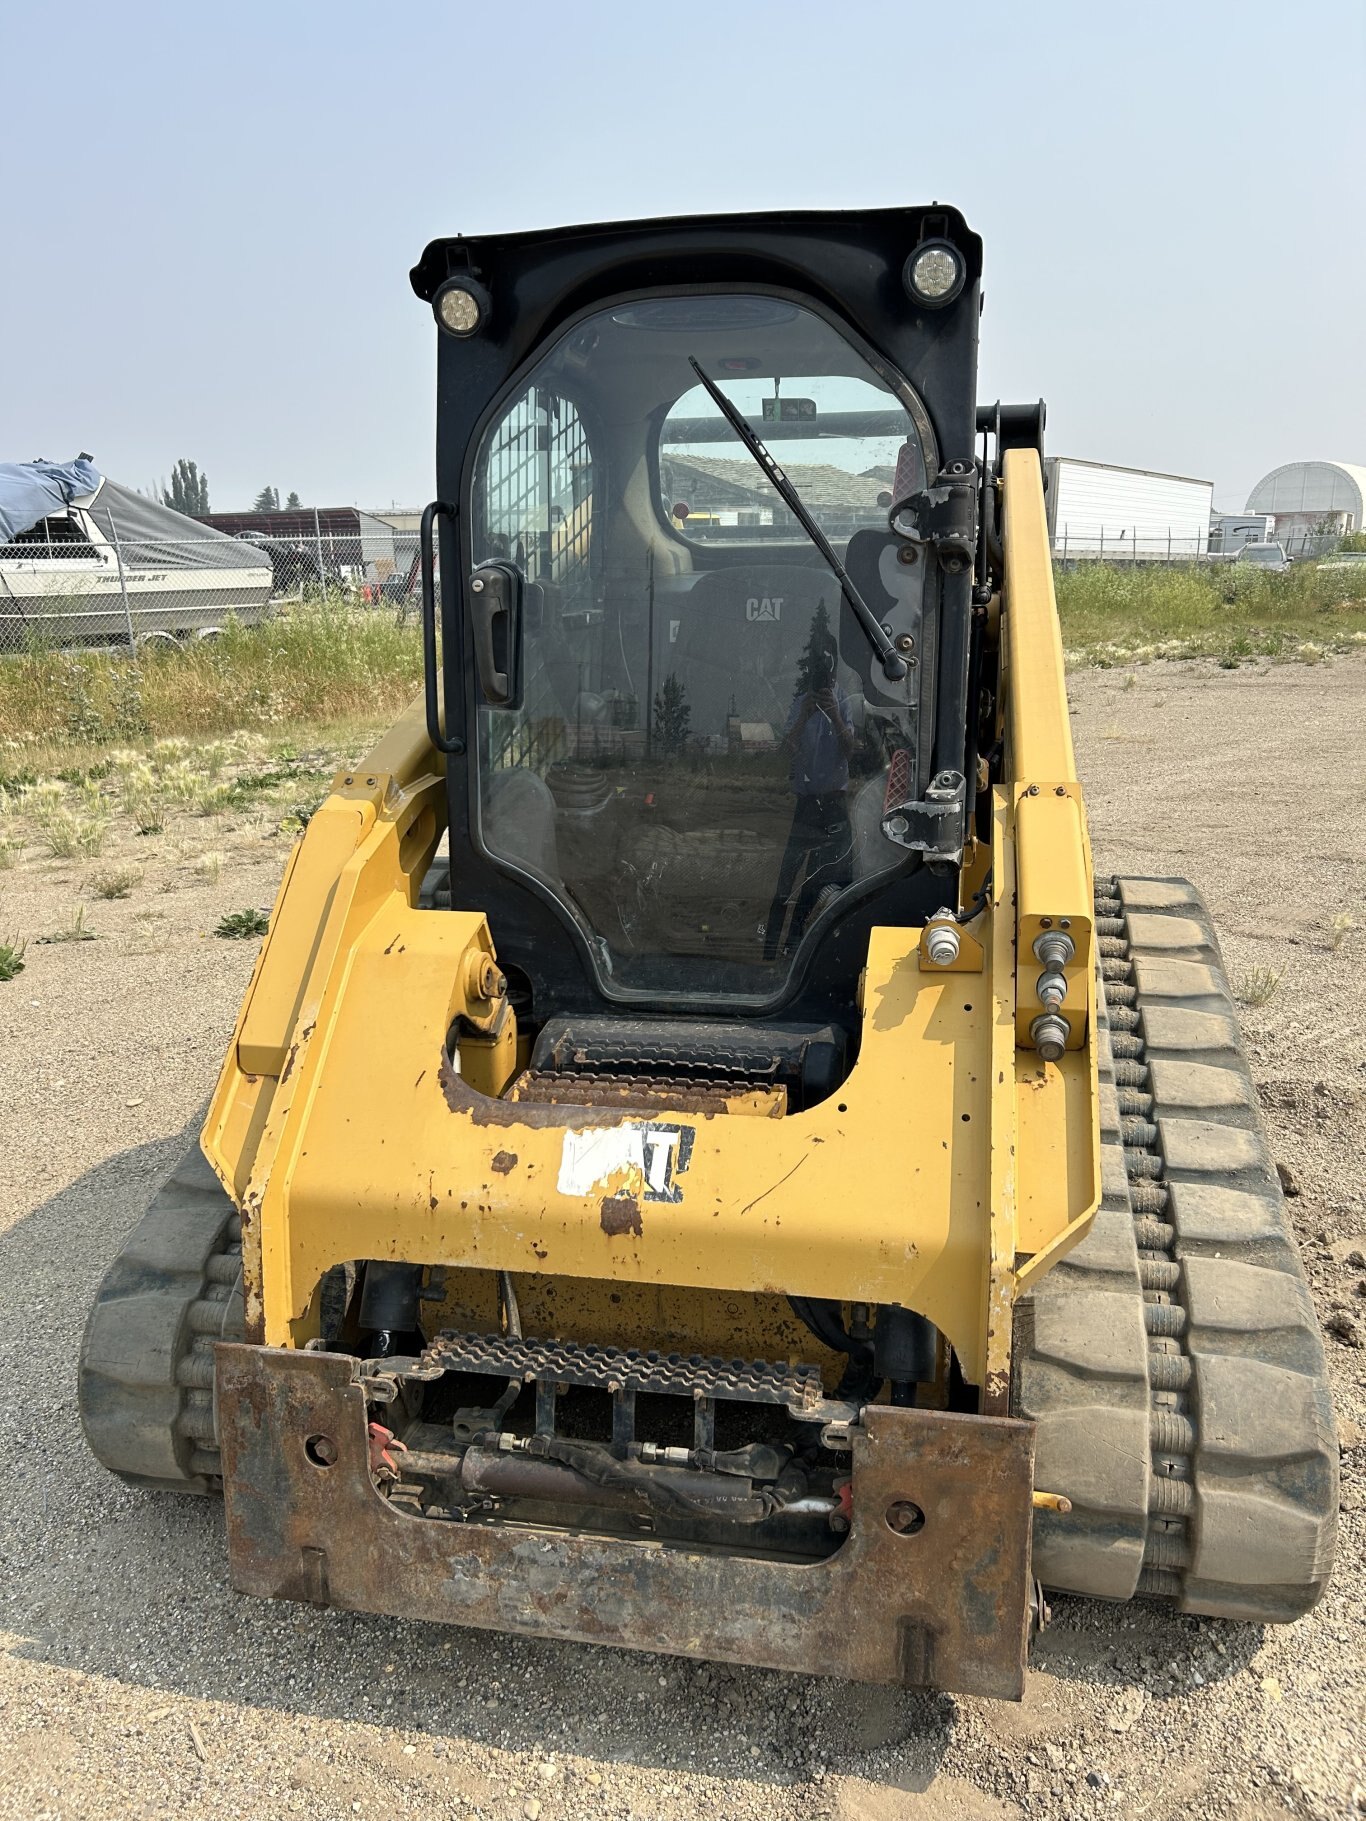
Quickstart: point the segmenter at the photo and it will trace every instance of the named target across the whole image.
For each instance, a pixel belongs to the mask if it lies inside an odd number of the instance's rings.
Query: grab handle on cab
[[[419,537],[426,721],[429,739],[436,750],[447,755],[463,754],[466,742],[458,735],[449,734],[441,725],[440,700],[445,699],[449,726],[451,705],[459,700],[459,647],[454,615],[449,611],[443,586],[440,606],[441,628],[441,678],[443,687],[438,691],[436,567],[434,533],[437,517],[445,516],[455,525],[456,507],[440,500],[429,503],[422,513]]]

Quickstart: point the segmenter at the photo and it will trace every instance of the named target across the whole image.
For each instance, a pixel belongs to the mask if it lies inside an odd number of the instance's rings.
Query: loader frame
[[[443,1065],[445,1033],[456,1016],[493,1024],[498,1006],[479,992],[495,949],[482,917],[416,909],[417,889],[438,839],[442,777],[416,708],[356,771],[343,773],[295,851],[203,1134],[205,1152],[241,1208],[248,1345],[221,1348],[217,1392],[234,1582],[249,1591],[861,1676],[1019,1696],[1034,1593],[1028,1565],[1033,1426],[1007,1420],[1013,1304],[1087,1230],[1100,1195],[1089,851],[1071,746],[1037,454],[1013,449],[1002,460],[1009,779],[993,792],[990,901],[951,972],[928,960],[926,930],[876,930],[864,982],[865,1047],[838,1100],[799,1119],[764,1121],[758,1169],[748,1118],[698,1118],[689,1176],[733,1183],[728,1208],[640,1205],[638,1226],[612,1232],[595,1196],[567,1217],[552,1202],[565,1130],[638,1124],[639,1114],[501,1103]],[[852,1535],[829,1564],[796,1569],[662,1553],[647,1544],[436,1524],[388,1509],[366,1471],[364,1405],[352,1358],[316,1351],[321,1278],[337,1262],[374,1254],[378,1234],[387,1257],[436,1266],[509,1269],[530,1302],[551,1275],[568,1292],[559,1307],[592,1332],[621,1283],[760,1294],[770,1287],[918,1307],[949,1337],[980,1395],[981,1418],[871,1408],[855,1459]],[[1029,997],[1035,969],[1015,965],[1042,928],[1074,933],[1073,1001],[1088,1008],[1080,1047],[1045,1065],[1019,1035],[1041,1008]],[[867,1178],[832,1234],[822,1213],[840,1183],[823,1177],[808,1217],[778,1194],[790,1173],[844,1148],[866,1158]],[[962,1539],[959,1553],[911,1552],[885,1519],[896,1491],[915,1500],[931,1537]],[[939,1220],[919,1219],[912,1243],[888,1237],[885,1213],[908,1175]],[[920,1142],[889,1156],[898,1099],[921,1108]],[[341,1454],[325,1475],[304,1448],[315,1433],[334,1436]],[[543,1183],[532,1220],[510,1190]],[[856,1642],[840,1643],[853,1612],[868,1614]],[[977,1613],[981,1634],[966,1639],[964,1613]],[[777,1145],[804,1127],[790,1156]]]
[[[997,410],[995,460],[982,468],[984,511],[1001,533],[1002,560],[980,567],[973,603],[976,663],[995,667],[996,761],[979,765],[963,861],[944,911],[922,923],[872,922],[858,992],[858,1055],[836,1092],[793,1113],[759,1093],[718,1102],[664,1089],[644,1107],[628,1093],[528,1100],[508,1095],[527,1050],[501,978],[490,914],[425,904],[421,890],[455,805],[431,701],[416,704],[359,767],[341,773],[292,855],[204,1128],[204,1152],[241,1213],[245,1343],[219,1346],[216,1396],[234,1584],[259,1594],[1018,1698],[1037,1599],[1030,1569],[1034,1426],[1008,1417],[1014,1303],[1086,1233],[1100,1199],[1095,958],[1089,842],[1071,743],[1038,448]],[[430,1333],[496,1330],[499,1276],[513,1285],[530,1333],[755,1360],[808,1357],[784,1298],[913,1309],[942,1335],[940,1404],[951,1351],[962,1386],[957,1409],[867,1406],[844,1438],[852,1458],[846,1536],[825,1560],[798,1562],[526,1522],[448,1522],[393,1504],[376,1465],[364,1362],[322,1342],[322,1287],[329,1270],[374,1258],[424,1267]],[[1045,1061],[1033,1040],[1042,1012],[1037,942],[1066,933],[1067,1048]],[[451,826],[452,881],[465,863],[468,829]],[[673,1175],[654,1170],[662,1131]],[[446,666],[445,701],[466,684]]]
[[[766,1124],[758,1147],[750,1122],[666,1104],[655,1115],[694,1127],[687,1194],[664,1212],[627,1180],[576,1198],[558,1193],[565,1131],[640,1125],[631,1109],[530,1106],[495,1097],[514,1042],[501,1002],[481,992],[495,949],[485,918],[473,913],[418,909],[418,890],[441,833],[442,773],[415,707],[357,769],[339,775],[289,864],[204,1130],[204,1151],[243,1212],[247,1336],[269,1346],[302,1346],[318,1334],[317,1289],[331,1265],[372,1255],[380,1232],[387,1257],[427,1265],[506,1270],[600,1286],[610,1282],[899,1302],[921,1309],[950,1339],[988,1414],[1004,1411],[1007,1395],[1012,1301],[1084,1234],[1099,1197],[1089,846],[1072,751],[1037,455],[1011,449],[1002,462],[1007,554],[1004,598],[1010,778],[993,792],[992,843],[976,863],[992,880],[990,901],[950,969],[929,961],[927,928],[874,930],[863,981],[864,1036],[859,1058],[838,1096],[804,1114]],[[1077,950],[1066,970],[1078,1046],[1045,1065],[1028,1042],[1038,1012],[1031,944],[1050,926],[1070,930]],[[455,1019],[494,1030],[486,1054],[469,1044],[457,1077],[444,1047]],[[807,1206],[763,1207],[799,1168]],[[890,1231],[885,1209],[913,1194],[913,1232]],[[966,989],[977,977],[991,996],[990,1022]],[[858,1192],[849,1193],[848,1156],[860,1157]],[[919,1110],[910,1136],[901,1133],[906,1105]],[[844,1209],[837,1231],[824,1218],[832,1202]],[[603,1201],[638,1203],[604,1216]]]

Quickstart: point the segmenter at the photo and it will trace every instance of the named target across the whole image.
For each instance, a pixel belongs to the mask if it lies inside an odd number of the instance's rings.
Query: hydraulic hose
[[[499,1296],[506,1334],[519,1341],[523,1336],[519,1305],[510,1273],[503,1271],[499,1273]],[[509,1378],[505,1389],[492,1408],[496,1429],[501,1429],[503,1420],[515,1402],[522,1388],[521,1380],[515,1376]]]
[[[789,1297],[788,1302],[794,1313],[822,1345],[848,1356],[849,1362],[836,1389],[836,1398],[861,1405],[876,1399],[881,1383],[875,1375],[872,1341],[854,1338],[844,1327],[839,1303],[833,1300]]]

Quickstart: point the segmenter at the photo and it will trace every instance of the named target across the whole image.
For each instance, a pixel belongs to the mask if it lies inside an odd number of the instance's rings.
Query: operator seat
[[[823,568],[757,563],[729,566],[702,573],[679,607],[679,632],[666,657],[656,662],[656,684],[672,670],[686,693],[691,733],[711,740],[725,737],[731,715],[746,723],[768,723],[780,739],[791,708],[798,667],[818,606],[824,602],[833,633],[838,626],[839,584]]]

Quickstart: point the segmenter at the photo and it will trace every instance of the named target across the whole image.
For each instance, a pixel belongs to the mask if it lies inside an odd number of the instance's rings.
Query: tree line
[[[210,511],[208,480],[194,461],[182,458],[177,461],[171,475],[169,487],[162,484],[150,490],[154,499],[159,491],[162,503],[183,514],[194,517],[207,515]],[[302,510],[302,502],[298,493],[292,490],[288,493],[282,508],[279,489],[267,484],[259,491],[251,506],[253,512],[289,511]]]
[[[257,512],[266,512],[301,509],[302,503],[297,492],[291,491],[286,498],[282,509],[279,489],[268,485],[263,487],[253,501],[251,510]]]

